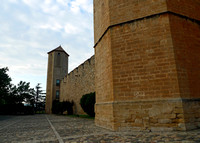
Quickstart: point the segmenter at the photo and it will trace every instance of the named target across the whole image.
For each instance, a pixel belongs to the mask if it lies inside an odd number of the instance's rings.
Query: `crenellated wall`
[[[60,86],[60,101],[67,101],[65,100],[72,101],[72,100],[74,101],[74,105],[73,110],[74,108],[74,114],[86,114],[82,109],[80,105],[80,98],[85,94],[90,93],[95,91],[95,80],[94,82],[95,74],[94,72],[95,68],[95,58],[93,55],[91,58],[87,60],[79,66],[72,71],[62,79]]]

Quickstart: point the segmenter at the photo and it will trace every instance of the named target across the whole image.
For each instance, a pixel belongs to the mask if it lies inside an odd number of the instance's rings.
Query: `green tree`
[[[8,68],[0,68],[0,114],[19,114],[17,113],[24,114],[32,114],[33,112],[33,110],[35,98],[34,98],[36,94],[34,88],[30,88],[30,83],[28,82],[20,81],[18,85],[17,86],[12,84],[11,83],[11,79],[7,73],[8,72]],[[24,104],[28,104],[33,106],[32,107],[24,106]]]
[[[35,90],[32,88],[30,88],[30,84],[29,82],[27,83],[23,81],[20,81],[17,86],[16,86],[12,84],[9,87],[9,93],[5,98],[7,104],[21,104],[25,103],[29,104],[33,106],[34,102],[34,100]]]
[[[32,104],[33,106],[34,100],[35,91],[34,88],[30,88],[30,84],[29,82],[27,83],[23,81],[20,81],[18,85],[17,84],[17,88],[15,88],[14,93],[13,95],[17,98],[14,99],[16,99],[16,103],[23,103],[23,102],[25,103]]]
[[[7,103],[6,102],[6,98],[9,94],[9,90],[11,85],[10,81],[11,83],[11,79],[7,73],[9,71],[7,67],[5,68],[0,68],[0,105],[3,104]]]
[[[44,111],[45,109],[45,96],[46,98],[45,94],[45,92],[44,94],[42,89],[41,91],[42,86],[41,88],[40,83],[38,83],[36,87],[34,88],[36,88],[35,99],[35,103],[36,107],[35,111]]]

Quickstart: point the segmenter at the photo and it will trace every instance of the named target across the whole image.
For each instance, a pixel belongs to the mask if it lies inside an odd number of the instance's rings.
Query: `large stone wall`
[[[95,118],[96,125],[114,130],[142,130],[161,131],[166,130],[170,131],[175,130],[188,130],[200,128],[200,69],[200,60],[199,56],[200,50],[200,17],[199,12],[200,6],[200,2],[196,0],[123,0],[94,0],[94,27],[95,55],[86,61],[63,78],[60,85],[60,101],[74,101],[74,114],[85,114],[80,105],[80,98],[85,94],[96,91]],[[48,71],[48,76],[53,76],[52,71]],[[51,70],[50,66],[48,70]]]
[[[60,86],[60,101],[74,101],[74,105],[73,110],[74,110],[74,114],[86,114],[82,109],[80,105],[80,99],[83,95],[88,93],[95,92],[95,71],[95,58],[93,55],[92,57],[79,66],[62,79]]]
[[[200,106],[200,91],[198,86],[200,83],[200,60],[199,56],[200,50],[200,20],[200,16],[198,11],[200,7],[199,1],[193,0],[156,0],[100,0],[94,0],[94,17],[95,27],[94,31],[95,41],[95,62],[96,110],[96,115],[95,119],[96,125],[115,130],[131,129],[144,130],[188,130],[200,127],[200,113],[198,109]]]

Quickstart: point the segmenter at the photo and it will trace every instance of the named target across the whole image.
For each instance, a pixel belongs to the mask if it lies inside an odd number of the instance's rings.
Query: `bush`
[[[24,106],[24,114],[27,115],[33,115],[34,113],[34,108],[31,106]]]
[[[63,114],[63,112],[67,110],[68,114],[68,115],[72,115],[73,113],[73,103],[74,105],[73,101],[69,102],[71,101],[67,101],[59,102],[58,100],[54,100],[53,102],[52,109],[52,113],[55,114]]]
[[[84,111],[85,112],[90,116],[93,117],[95,116],[94,108],[95,100],[95,92],[93,93],[91,93],[83,95],[81,99],[80,100],[80,104],[82,108]]]
[[[71,101],[63,101],[62,104],[62,111],[63,109],[62,113],[67,110],[67,114],[69,115],[73,115],[73,108],[74,102],[73,101],[69,102]]]
[[[52,106],[52,113],[55,114],[60,114],[61,112],[61,107],[62,105],[60,104],[62,103],[57,100],[54,100]]]

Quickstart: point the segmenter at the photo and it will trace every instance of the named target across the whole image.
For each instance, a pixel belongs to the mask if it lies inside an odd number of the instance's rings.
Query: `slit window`
[[[58,67],[61,66],[61,54],[59,52],[57,55],[57,62],[56,66]]]
[[[60,80],[58,78],[56,81],[56,86],[60,86]]]

